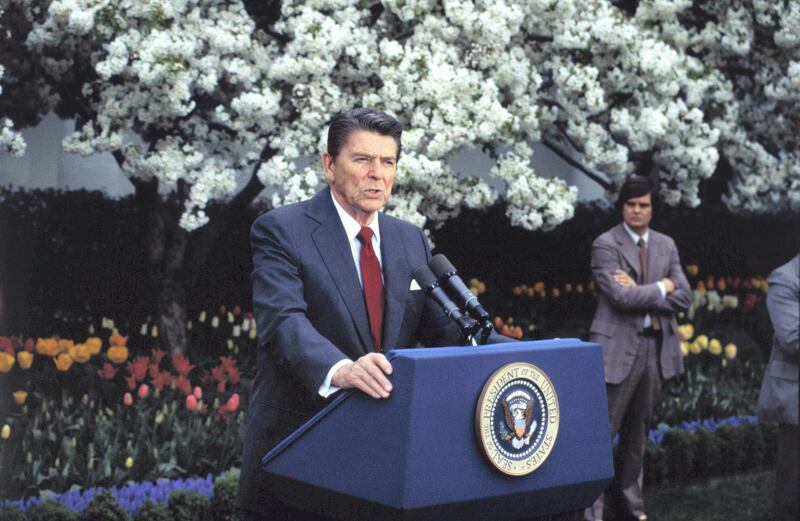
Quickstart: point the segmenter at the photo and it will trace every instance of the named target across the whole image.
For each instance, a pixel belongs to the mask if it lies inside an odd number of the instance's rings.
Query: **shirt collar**
[[[356,239],[361,228],[361,226],[339,203],[334,196],[331,189],[330,194],[338,215],[345,229],[347,237],[351,240]],[[380,244],[379,218],[378,218],[377,211],[375,217],[368,226],[372,230],[377,243]]]
[[[634,243],[638,245],[638,242],[641,237],[645,241],[645,245],[649,245],[649,227],[644,235],[640,236],[633,231],[624,221],[623,223],[624,229],[631,238]]]

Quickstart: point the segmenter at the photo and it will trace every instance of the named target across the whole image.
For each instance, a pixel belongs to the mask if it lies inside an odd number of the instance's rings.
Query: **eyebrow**
[[[363,152],[356,151],[352,152],[351,157],[367,157],[371,159],[372,159],[378,156],[375,154],[371,154],[364,152]],[[389,155],[387,156],[381,156],[379,157],[383,160],[389,159],[393,160],[397,160],[395,155]]]

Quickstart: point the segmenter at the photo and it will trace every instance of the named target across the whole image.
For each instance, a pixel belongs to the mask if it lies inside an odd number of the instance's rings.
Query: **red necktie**
[[[383,284],[380,264],[373,248],[372,241],[373,231],[368,227],[361,227],[358,238],[362,244],[359,260],[364,293],[375,351],[381,352],[382,321],[383,317]]]

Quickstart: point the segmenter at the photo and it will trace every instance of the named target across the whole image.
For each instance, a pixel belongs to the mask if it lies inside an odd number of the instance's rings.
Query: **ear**
[[[332,158],[327,151],[322,154],[322,165],[324,174],[329,184],[333,184],[335,178],[334,173],[335,166]]]

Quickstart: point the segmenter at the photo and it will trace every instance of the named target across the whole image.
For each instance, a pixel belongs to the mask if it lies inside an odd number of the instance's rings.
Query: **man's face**
[[[622,211],[623,219],[630,229],[639,235],[643,235],[647,230],[652,218],[652,194],[649,193],[642,196],[629,199],[624,202]]]
[[[372,220],[376,212],[386,205],[389,199],[397,169],[397,159],[398,147],[395,138],[364,130],[357,130],[352,133],[335,158],[331,157],[326,151],[323,155],[323,168],[333,194],[339,203],[360,225],[368,225]]]

